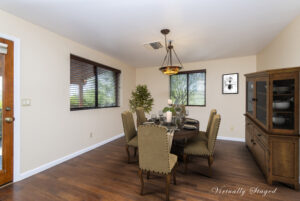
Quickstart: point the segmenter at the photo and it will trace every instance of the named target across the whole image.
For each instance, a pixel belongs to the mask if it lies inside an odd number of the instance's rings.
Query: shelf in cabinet
[[[274,97],[279,96],[294,96],[294,94],[273,94],[273,96],[276,96]]]
[[[279,110],[273,110],[273,113],[278,113],[287,114],[291,114],[295,112],[293,111],[287,111],[281,110],[283,111]]]

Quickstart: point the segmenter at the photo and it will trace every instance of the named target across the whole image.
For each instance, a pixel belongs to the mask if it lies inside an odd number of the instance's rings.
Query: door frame
[[[0,38],[2,38],[13,41],[14,43],[14,115],[15,119],[14,124],[14,129],[13,150],[13,182],[16,182],[22,179],[21,177],[20,166],[20,124],[21,120],[20,117],[21,117],[20,113],[21,107],[20,86],[21,86],[20,79],[20,39],[14,36],[10,36],[5,34],[0,33]]]

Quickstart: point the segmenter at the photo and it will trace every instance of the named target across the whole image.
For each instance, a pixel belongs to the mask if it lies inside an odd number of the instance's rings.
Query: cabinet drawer
[[[265,133],[260,129],[256,127],[254,130],[255,130],[254,133],[255,131],[255,135],[260,142],[267,148],[268,146],[268,135]]]
[[[253,143],[252,145],[253,137],[253,125],[250,120],[249,121],[247,117],[246,119],[245,135],[246,144],[250,150],[251,150]]]
[[[250,151],[253,145],[252,143],[253,141],[253,136],[251,132],[247,131],[246,132],[246,137],[245,135],[246,139],[246,144],[248,147],[249,149],[250,147]]]

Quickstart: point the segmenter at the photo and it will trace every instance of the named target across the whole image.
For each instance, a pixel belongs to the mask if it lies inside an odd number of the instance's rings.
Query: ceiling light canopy
[[[166,56],[165,56],[161,66],[159,70],[163,72],[164,74],[169,75],[173,75],[178,73],[183,67],[181,62],[176,53],[172,44],[172,41],[169,41],[169,43],[167,46],[167,40],[166,35],[171,31],[168,29],[164,29],[160,32],[164,35],[165,39],[165,43],[166,51],[167,51]],[[177,60],[176,64],[177,63],[181,64],[179,65],[173,65],[173,60],[172,56],[175,55],[175,57]]]

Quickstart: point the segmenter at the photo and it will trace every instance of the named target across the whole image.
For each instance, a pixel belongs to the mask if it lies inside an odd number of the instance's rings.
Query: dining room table
[[[191,138],[197,135],[198,135],[199,131],[199,123],[197,120],[197,123],[193,124],[196,128],[197,129],[186,129],[184,126],[184,124],[180,126],[179,125],[177,129],[175,129],[174,134],[173,140],[178,141],[184,140],[186,141]]]
[[[156,124],[157,125],[165,126],[170,132],[174,132],[172,145],[171,149],[171,153],[175,154],[177,155],[180,162],[183,158],[183,153],[184,147],[190,138],[194,137],[194,136],[198,135],[199,131],[199,128],[200,124],[198,120],[190,118],[183,118],[181,124],[167,123],[164,121],[160,121],[157,119],[151,119],[147,122],[152,122]]]
[[[162,122],[157,119],[153,120],[151,119],[145,123],[145,124],[153,122],[154,123],[157,125],[165,126],[169,131],[174,131],[174,136],[173,140],[177,141],[186,140],[195,136],[199,133],[199,126],[200,124],[198,120],[190,118],[184,118],[182,123],[179,125],[175,125],[174,123],[170,123]],[[191,125],[195,127],[194,128],[192,127],[189,128],[187,125]]]

